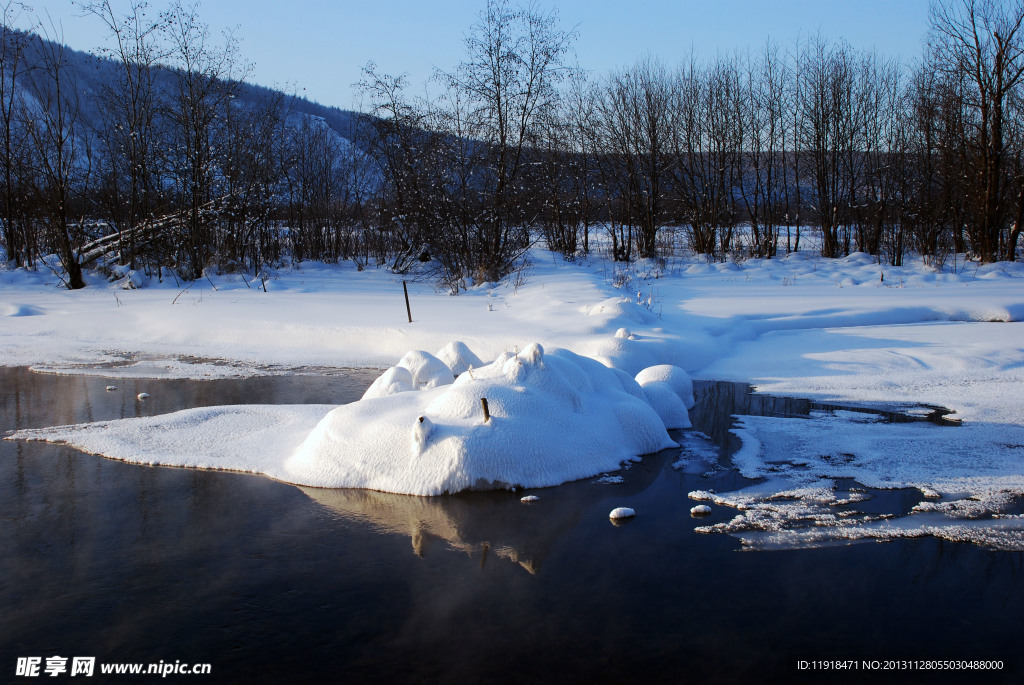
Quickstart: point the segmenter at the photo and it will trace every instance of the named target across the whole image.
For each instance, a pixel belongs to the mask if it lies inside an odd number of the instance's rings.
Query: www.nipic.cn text
[[[100,663],[97,668],[96,657],[64,657],[55,655],[50,657],[19,657],[16,662],[15,677],[34,677],[45,676],[54,677],[62,675],[73,677],[92,677],[98,673],[102,675],[158,675],[163,678],[172,675],[207,675],[211,673],[211,665],[202,663],[192,664],[176,661],[172,663],[161,661],[157,663]]]

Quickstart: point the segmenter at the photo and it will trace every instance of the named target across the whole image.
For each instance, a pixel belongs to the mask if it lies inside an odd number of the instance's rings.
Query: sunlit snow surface
[[[334,407],[330,405],[232,405],[190,409],[152,417],[134,418],[23,431],[13,434],[20,439],[64,442],[85,451],[133,463],[234,470],[276,476],[279,472],[281,455],[290,453]]]
[[[859,412],[815,412],[808,418],[739,416],[733,432],[744,441],[733,457],[733,463],[743,476],[764,481],[732,492],[691,491],[691,500],[712,502],[735,511],[729,520],[697,528],[702,532],[720,532],[737,536],[747,549],[781,549],[930,535],[954,541],[970,541],[995,549],[1024,550],[1024,518],[1014,512],[1018,506],[1024,450],[1024,427],[975,424],[942,426],[923,422],[889,423]],[[872,490],[909,489],[917,494],[918,503],[905,513],[865,505],[873,500]],[[997,431],[1003,442],[992,442],[993,431]]]
[[[623,394],[660,406],[661,423],[683,423],[677,406],[658,392],[671,378],[632,380],[646,368],[670,363],[697,378],[751,382],[763,393],[862,406],[946,406],[961,425],[863,423],[863,416],[820,415],[807,419],[744,417],[737,430],[745,442],[735,461],[742,472],[765,479],[735,493],[715,493],[707,529],[737,534],[750,548],[819,544],[920,534],[975,541],[992,547],[1021,549],[1020,500],[1024,479],[1024,264],[979,265],[951,259],[940,271],[909,258],[905,267],[890,267],[863,253],[832,261],[815,257],[813,247],[774,259],[718,264],[694,257],[622,266],[595,259],[569,264],[549,252],[535,251],[529,281],[475,284],[458,298],[437,293],[427,282],[408,284],[414,323],[407,324],[401,283],[383,270],[306,263],[273,272],[265,284],[230,273],[185,286],[167,278],[127,291],[89,275],[89,288],[73,293],[60,289],[49,271],[0,270],[0,362],[65,373],[87,372],[112,377],[204,378],[368,366],[394,369],[375,403],[407,404],[393,432],[408,460],[419,438],[429,457],[453,430],[462,437],[498,427],[506,417],[494,410],[494,424],[482,429],[479,398],[465,399],[463,424],[435,421],[428,406],[440,396],[484,376],[477,362],[517,354],[535,340],[552,354],[560,347],[609,365]],[[327,414],[328,408],[231,408],[199,410],[132,423],[36,430],[34,438],[65,438],[87,450],[139,461],[253,470],[283,478],[286,460]],[[410,351],[431,350],[460,380],[426,389],[400,361]],[[697,476],[722,469],[707,441],[686,431],[678,467]],[[876,487],[915,495],[907,506],[883,507]],[[615,466],[594,465],[593,475],[612,472]],[[559,445],[577,438],[558,434]],[[448,347],[455,336],[466,344]]]
[[[163,416],[21,431],[16,438],[63,442],[92,453],[132,462],[248,471],[306,486],[333,488],[361,488],[415,495],[436,495],[474,489],[551,486],[617,469],[625,461],[675,446],[660,415],[641,397],[636,382],[590,359],[559,348],[546,353],[541,345],[532,344],[458,376],[436,356],[422,351],[410,352],[376,381],[360,401],[334,408],[319,406],[233,406],[186,410]],[[673,395],[682,412],[677,418],[687,420],[681,397]],[[483,399],[488,400],[488,415],[483,414]],[[473,354],[465,348],[459,358]]]

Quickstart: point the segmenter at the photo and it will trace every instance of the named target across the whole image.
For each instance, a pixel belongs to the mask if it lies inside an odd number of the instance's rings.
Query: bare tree
[[[610,76],[598,104],[605,148],[601,151],[615,167],[620,180],[619,199],[622,209],[619,221],[636,227],[636,248],[641,258],[651,258],[657,255],[657,235],[667,219],[667,186],[669,179],[672,101],[672,82],[664,65],[652,60],[647,60]]]
[[[1013,224],[1009,233],[1004,257],[1009,261],[1016,260],[1017,244],[1021,233],[1024,228],[1024,92],[1019,87],[1010,99],[1010,106],[1013,114],[1009,117],[1010,125],[1010,136],[1013,163],[1012,168],[1012,177],[1016,186],[1016,211]]]
[[[76,193],[82,194],[88,183],[90,157],[84,130],[80,119],[81,109],[76,85],[69,70],[61,34],[53,27],[57,40],[37,40],[39,68],[31,80],[31,92],[38,106],[32,111],[25,109],[28,119],[25,123],[32,143],[35,161],[38,167],[33,190],[50,238],[67,276],[66,284],[69,289],[85,288],[82,270],[75,253],[71,234],[72,224],[72,204]]]
[[[803,52],[801,68],[804,88],[799,106],[802,110],[802,127],[799,133],[799,145],[806,151],[812,181],[809,185],[812,204],[816,212],[822,236],[821,254],[826,257],[838,257],[849,250],[849,237],[841,232],[849,230],[850,208],[855,202],[855,150],[859,123],[856,109],[855,84],[855,57],[851,48],[844,43],[833,45],[818,35]]]
[[[117,80],[103,84],[97,98],[104,123],[101,135],[104,153],[106,184],[109,190],[107,212],[117,230],[133,228],[167,211],[160,201],[161,185],[159,174],[157,113],[160,106],[157,84],[158,62],[168,56],[158,40],[171,19],[166,15],[153,19],[147,18],[144,0],[132,0],[125,15],[119,17],[109,0],[92,0],[79,5],[86,13],[96,17],[104,24],[113,45],[100,51],[100,55],[115,61],[119,67]],[[125,239],[120,246],[121,258],[134,268],[136,258],[135,231],[124,230]]]
[[[776,254],[780,226],[785,214],[785,159],[787,135],[784,119],[786,70],[776,47],[768,43],[759,60],[747,59],[739,104],[740,112],[736,123],[741,127],[737,134],[743,136],[742,151],[742,166],[738,180],[738,189],[746,218],[750,225],[752,255],[769,258]]]
[[[857,249],[879,257],[884,250],[893,266],[901,265],[907,237],[906,219],[909,212],[902,211],[905,165],[900,162],[908,156],[906,129],[907,120],[903,112],[903,89],[901,85],[899,65],[892,60],[885,60],[874,54],[868,54],[862,62],[859,75],[858,99],[862,128],[860,148],[855,154],[863,161],[860,166],[861,174],[856,181],[859,187],[859,198],[854,211],[857,232],[856,239]]]
[[[804,114],[801,106],[806,88],[803,71],[803,42],[798,38],[793,43],[793,53],[787,57],[790,67],[784,93],[785,113],[783,127],[793,148],[790,150],[783,146],[783,166],[784,172],[783,187],[785,208],[786,240],[787,254],[799,251],[801,235],[801,213],[803,209],[803,195],[802,191],[803,175],[806,171],[806,164],[800,165],[804,158],[801,137],[804,127]]]
[[[592,94],[593,90],[588,88],[584,72],[576,68],[571,79],[571,86],[565,99],[568,125],[568,144],[576,162],[573,186],[572,190],[581,232],[583,253],[590,253],[590,228],[597,221],[600,199],[596,191],[597,183],[597,165],[596,158],[598,153],[597,140],[595,134],[596,125]]]
[[[8,260],[19,266],[32,265],[33,255],[27,233],[28,229],[24,209],[16,200],[17,195],[24,195],[26,186],[27,154],[26,146],[27,140],[26,132],[21,123],[26,120],[23,111],[24,103],[20,95],[23,77],[30,67],[25,58],[25,52],[29,34],[14,27],[27,11],[22,3],[8,2],[0,6],[0,104],[0,144],[2,150],[3,212],[3,236]]]
[[[529,191],[539,205],[541,227],[549,249],[561,253],[567,261],[589,252],[589,235],[591,226],[596,223],[596,214],[599,200],[595,188],[596,179],[598,126],[594,93],[581,70],[572,74],[568,89],[557,109],[551,109],[538,128],[539,137],[532,145],[535,151],[531,165],[537,172],[530,174],[528,182]]]
[[[206,217],[201,209],[220,197],[217,187],[220,147],[226,139],[221,133],[225,111],[233,99],[241,76],[236,59],[236,45],[230,34],[225,36],[224,46],[211,46],[208,27],[200,22],[195,9],[175,4],[167,14],[168,34],[177,68],[174,73],[172,91],[168,98],[165,117],[169,124],[169,140],[171,151],[168,162],[178,202],[186,218],[179,266],[187,277],[197,277],[218,251],[218,239],[214,225]]]
[[[433,248],[436,257],[446,259],[449,275],[457,282],[461,276],[461,248],[457,245],[448,250],[441,231],[449,221],[442,209],[441,189],[434,182],[434,174],[444,135],[431,129],[432,116],[427,103],[411,101],[405,94],[406,77],[381,74],[372,62],[364,68],[360,87],[371,103],[371,115],[364,118],[362,128],[368,137],[370,158],[376,163],[376,175],[381,181],[377,199],[377,234],[373,240],[377,261],[398,273],[405,273]],[[469,180],[468,170],[463,165],[454,167],[457,187],[464,193]],[[459,229],[459,235],[468,239]]]
[[[536,6],[514,7],[505,0],[489,0],[466,39],[467,58],[453,73],[441,74],[449,90],[449,109],[442,121],[448,122],[453,132],[465,132],[482,145],[472,147],[473,154],[487,155],[482,177],[476,180],[476,211],[466,250],[465,266],[477,280],[496,280],[511,270],[529,244],[527,225],[533,217],[525,215],[521,184],[528,145],[535,138],[534,131],[547,112],[558,105],[557,85],[569,74],[565,63],[574,35],[559,28],[556,13],[542,13]]]
[[[971,113],[965,159],[970,179],[968,190],[972,198],[968,231],[974,251],[986,263],[998,258],[1003,225],[1009,204],[1004,166],[1006,162],[1006,130],[1010,97],[1024,76],[1024,0],[956,0],[952,2],[932,4],[930,12],[931,36],[937,67],[964,84],[964,103]],[[1007,254],[1017,246],[1006,244]]]
[[[736,228],[740,219],[737,202],[738,188],[742,172],[744,132],[742,101],[743,93],[738,62],[730,58],[721,58],[705,68],[692,56],[689,63],[682,68],[677,84],[672,147],[675,160],[672,166],[675,177],[673,184],[689,223],[691,247],[700,254],[725,257],[732,248]]]
[[[223,133],[224,137],[220,174],[227,202],[221,212],[226,236],[226,243],[220,257],[232,267],[250,268],[256,274],[265,262],[272,261],[278,254],[272,228],[272,215],[282,197],[285,151],[288,140],[288,122],[293,98],[282,92],[264,92],[262,102],[243,104],[229,98],[225,111]]]

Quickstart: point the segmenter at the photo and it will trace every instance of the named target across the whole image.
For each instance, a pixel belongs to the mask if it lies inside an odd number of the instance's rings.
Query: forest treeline
[[[662,257],[672,244],[665,235],[682,236],[690,250],[713,259],[769,257],[814,245],[827,258],[862,250],[896,266],[912,252],[938,266],[954,251],[986,262],[1015,259],[1024,209],[1024,0],[948,0],[933,4],[923,55],[908,63],[815,35],[749,52],[667,66],[653,57],[603,76],[572,67],[574,33],[561,29],[556,14],[490,0],[467,35],[465,58],[453,71],[438,73],[425,96],[409,97],[406,80],[367,64],[360,87],[368,107],[343,133],[324,118],[297,111],[294,96],[268,90],[241,99],[247,69],[230,37],[214,42],[193,8],[178,4],[150,19],[141,3],[119,16],[105,0],[82,3],[81,8],[109,30],[102,82],[82,88],[82,69],[44,28],[18,30],[30,12],[17,2],[0,5],[4,18],[0,47],[0,216],[6,257],[13,264],[32,267],[46,254],[58,254],[68,287],[82,287],[82,267],[118,263],[156,275],[195,280],[208,267],[256,272],[283,259],[349,260],[399,271],[425,270],[454,292],[472,282],[495,280],[516,269],[535,239],[571,260],[590,251],[590,236],[603,231],[614,260]]]

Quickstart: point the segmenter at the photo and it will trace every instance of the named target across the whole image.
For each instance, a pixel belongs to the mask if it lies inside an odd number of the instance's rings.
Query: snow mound
[[[687,409],[694,406],[692,382],[684,370],[676,366],[661,364],[645,368],[636,375],[635,381],[641,388],[645,397],[658,414],[667,429],[685,429],[691,427]]]
[[[362,397],[363,400],[388,396],[401,392],[407,392],[413,390],[413,377],[407,368],[396,366],[388,369],[371,384]]]
[[[618,368],[609,368],[618,379],[624,391],[639,399],[646,401],[647,399],[640,385],[630,375]]]
[[[662,328],[648,328],[643,334],[627,328],[619,328],[613,335],[599,337],[589,340],[575,348],[578,352],[597,360],[606,366],[620,369],[632,376],[649,367],[661,365],[674,365],[681,370],[684,364],[689,368],[699,368],[707,364],[707,360],[714,358],[716,344],[710,339],[702,339],[703,335],[695,335],[684,343],[667,336]]]
[[[631,518],[635,516],[635,512],[632,508],[624,507],[619,507],[614,509],[610,512],[609,517],[614,520],[619,519]]]
[[[119,288],[126,290],[135,290],[148,286],[150,279],[145,273],[131,269],[128,265],[115,265],[110,268],[109,275],[109,280],[116,283]]]
[[[690,509],[691,516],[696,518],[710,515],[712,511],[711,507],[707,505],[697,505]]]
[[[421,390],[427,390],[453,383],[455,379],[452,371],[444,361],[424,351],[414,350],[405,354],[397,366],[407,369],[412,376],[412,384],[414,389]]]
[[[426,387],[447,377],[430,369],[440,363],[449,376],[452,372],[435,357],[422,352],[411,353],[379,378],[370,397],[338,408],[321,405],[207,407],[151,417],[19,431],[10,438],[66,443],[86,451],[129,462],[262,473],[279,480],[312,487],[361,488],[412,495],[435,495],[465,490],[552,486],[617,470],[622,463],[675,445],[655,410],[640,396],[644,393],[630,376],[567,350],[546,351],[538,344],[527,345],[519,354],[503,353],[493,362],[437,387]]]
[[[481,359],[464,343],[460,341],[451,341],[437,353],[436,357],[446,364],[451,371],[456,376],[466,372],[471,368],[479,368],[484,365]]]
[[[445,361],[426,352],[417,350],[406,353],[395,367],[391,367],[373,382],[363,395],[364,400],[384,397],[398,393],[416,390],[428,390],[453,383],[455,379],[454,372]]]
[[[600,316],[608,318],[611,323],[621,323],[644,324],[653,322],[655,318],[649,311],[627,298],[619,297],[612,297],[586,309],[586,313],[590,316]]]
[[[44,310],[33,305],[23,304],[10,304],[5,306],[4,311],[4,315],[10,317],[17,317],[38,316],[46,313]]]
[[[635,381],[640,385],[644,386],[652,382],[666,382],[683,402],[687,409],[692,409],[695,405],[692,380],[688,374],[683,369],[672,365],[662,364],[646,368],[636,375]]]
[[[689,419],[687,410],[683,402],[668,383],[659,381],[654,381],[641,386],[646,398],[661,419],[666,429],[684,429],[692,427]]]
[[[618,335],[596,339],[584,346],[584,352],[589,356],[598,360],[608,367],[618,368],[634,376],[639,370],[658,363],[662,350],[648,341],[639,339],[634,333],[627,337],[622,337]]]
[[[459,376],[453,383],[418,392],[402,392],[372,397],[331,410],[284,465],[284,480],[319,487],[357,487],[405,494],[432,495],[475,489],[551,486],[617,469],[623,461],[674,446],[655,410],[626,390],[618,374],[591,359],[558,348],[547,353],[539,344],[530,344],[518,354],[503,353],[493,363]],[[480,400],[487,399],[490,418],[485,420]]]

